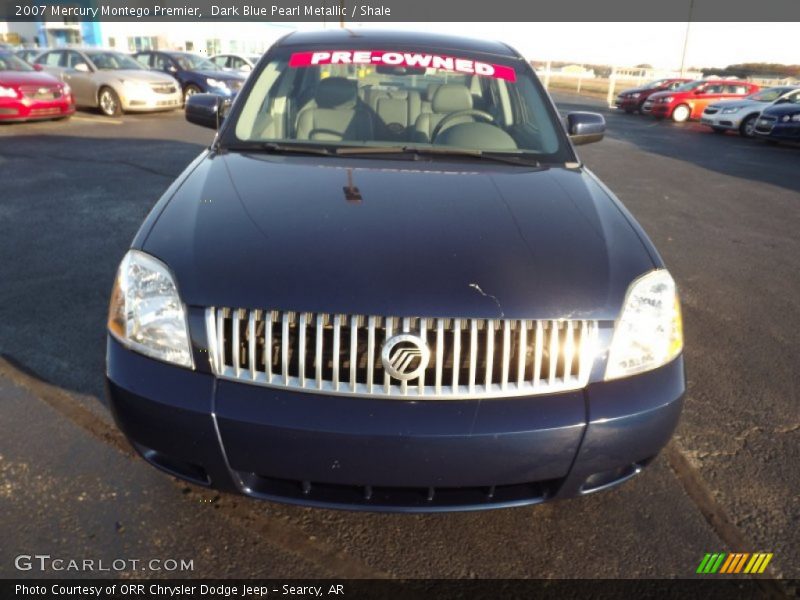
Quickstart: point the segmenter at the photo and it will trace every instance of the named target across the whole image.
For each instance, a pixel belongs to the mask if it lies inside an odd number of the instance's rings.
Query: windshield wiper
[[[339,147],[334,150],[336,155],[343,155],[370,154],[375,155],[398,154],[409,154],[417,156],[424,156],[428,155],[466,157],[475,158],[520,166],[541,167],[540,162],[524,154],[487,151],[475,149],[466,149],[443,147],[422,147],[405,145],[407,146],[347,147]]]
[[[272,142],[250,142],[239,144],[229,144],[219,147],[223,150],[248,152],[246,151],[256,152],[262,152],[279,154],[286,153],[290,153],[307,154],[329,156],[334,155],[329,148],[295,144],[287,144]]]

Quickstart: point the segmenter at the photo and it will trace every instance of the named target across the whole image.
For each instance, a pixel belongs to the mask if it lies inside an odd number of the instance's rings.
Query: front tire
[[[189,97],[201,92],[202,90],[197,86],[193,84],[190,84],[185,87],[183,101],[185,105]]]
[[[108,117],[119,117],[122,113],[122,106],[118,94],[112,89],[108,87],[104,87],[100,89],[98,96],[98,105],[102,114]]]
[[[682,123],[686,121],[690,118],[691,114],[690,108],[686,104],[681,104],[674,109],[672,114],[672,118],[674,122]]]
[[[751,138],[755,136],[755,126],[758,115],[754,114],[750,115],[743,120],[740,126],[739,130],[742,137]]]

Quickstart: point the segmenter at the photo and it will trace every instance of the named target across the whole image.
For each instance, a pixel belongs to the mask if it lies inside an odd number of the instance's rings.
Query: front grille
[[[174,94],[178,91],[174,84],[152,84],[152,88],[155,93],[166,94]]]
[[[433,399],[518,396],[550,393],[584,388],[588,380],[593,361],[598,325],[596,321],[429,318],[405,318],[222,308],[209,308],[206,312],[206,323],[212,369],[219,377],[248,383],[317,393],[396,398],[429,398]],[[429,355],[429,361],[411,381],[399,380],[384,368],[381,356],[385,342],[402,333],[418,336]]]
[[[59,88],[47,86],[20,86],[20,91],[26,98],[34,100],[54,100],[61,97],[61,92]]]
[[[57,107],[51,108],[31,109],[29,113],[30,116],[53,116],[61,114],[61,109]]]
[[[257,474],[239,472],[248,494],[258,497],[262,496],[307,502],[344,505],[354,507],[362,506],[376,509],[398,507],[424,510],[463,506],[487,506],[509,504],[531,504],[544,501],[556,494],[562,480],[549,480],[516,484],[461,487],[387,487],[364,485],[331,484],[327,483],[281,479]]]

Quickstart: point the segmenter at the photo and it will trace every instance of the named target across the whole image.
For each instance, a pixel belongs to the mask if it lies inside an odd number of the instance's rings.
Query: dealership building
[[[290,24],[257,22],[228,23],[223,28],[217,21],[171,22],[96,22],[66,19],[52,20],[22,22],[0,22],[0,41],[32,47],[90,46],[112,48],[128,52],[156,49],[183,50],[210,55],[221,53],[257,54],[263,52],[276,40],[297,27]]]

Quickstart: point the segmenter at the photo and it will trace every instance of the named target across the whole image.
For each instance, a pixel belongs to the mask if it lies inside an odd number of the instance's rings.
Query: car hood
[[[721,108],[719,109],[728,108],[744,109],[754,107],[758,107],[766,105],[766,103],[754,100],[725,100],[716,102],[708,107]]]
[[[781,103],[783,104],[771,105],[764,109],[761,114],[766,115],[779,117],[788,114],[800,113],[800,105],[793,103]]]
[[[121,70],[110,70],[106,71],[100,70],[99,73],[119,79],[145,83],[175,83],[174,78],[169,75],[155,71],[136,69],[125,69]]]
[[[656,92],[652,94],[647,99],[651,101],[655,101],[660,98],[672,96],[673,97],[680,97],[686,94],[686,92],[666,91],[659,91],[661,92]]]
[[[212,70],[194,70],[193,72],[198,74],[207,78],[211,78],[221,80],[229,80],[244,81],[245,78],[235,73],[236,72],[218,70],[220,71]]]
[[[612,319],[617,316],[630,281],[653,268],[658,259],[646,238],[641,238],[614,199],[586,171],[557,168],[538,170],[509,166],[487,167],[486,163],[412,162],[390,160],[290,157],[230,153],[203,158],[162,211],[151,231],[140,233],[141,248],[164,261],[175,273],[182,298],[188,305],[263,308],[317,312],[431,317],[584,318]]]
[[[636,88],[631,88],[622,90],[619,94],[619,95],[632,93],[641,93],[651,91],[655,88],[641,87],[634,87]]]
[[[28,72],[24,71],[16,71],[4,70],[0,72],[0,84],[8,86],[31,85],[42,85],[51,86],[55,84],[61,83],[59,79],[50,74],[43,72],[32,71]]]

